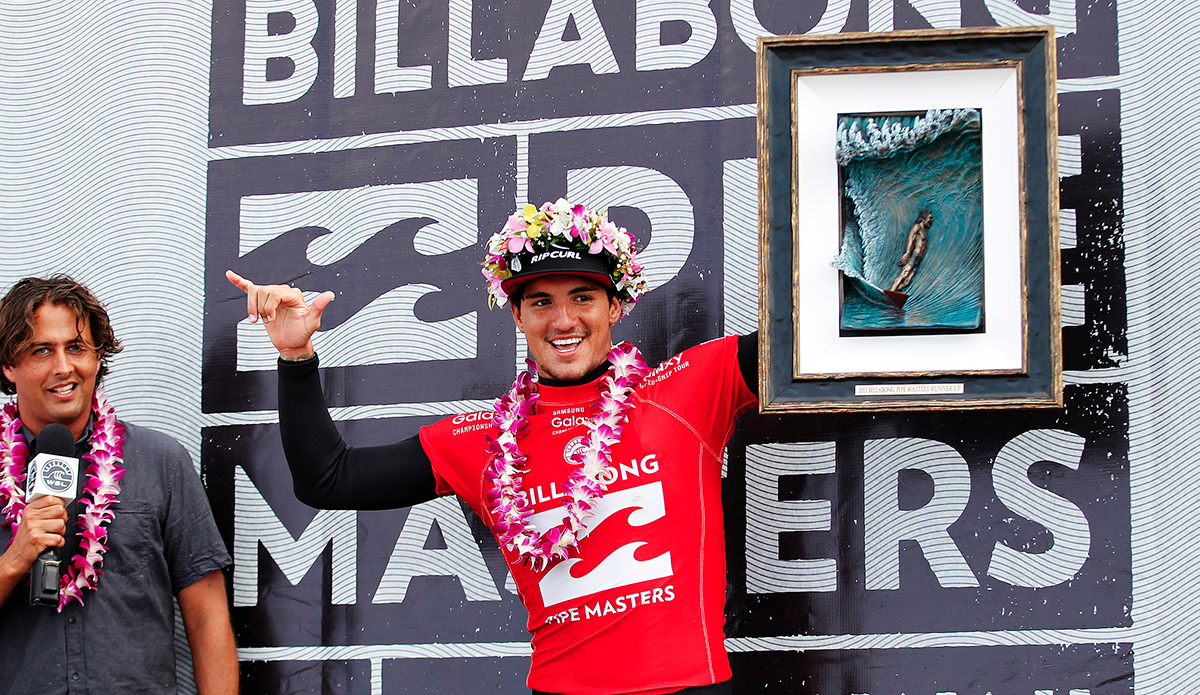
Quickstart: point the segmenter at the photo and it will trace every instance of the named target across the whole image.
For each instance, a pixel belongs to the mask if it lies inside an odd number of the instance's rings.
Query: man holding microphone
[[[163,434],[120,421],[97,384],[108,370],[108,359],[120,349],[103,305],[85,287],[66,276],[21,279],[0,302],[0,391],[17,396],[0,410],[0,590],[0,694],[176,693],[173,598],[177,596],[193,656],[199,694],[226,695],[238,691],[237,659],[221,569],[231,562],[215,524],[198,476],[181,444]],[[55,477],[76,479],[74,499],[65,500],[50,493],[33,499],[26,489],[46,490],[45,480],[29,480],[26,467],[37,450],[57,454]],[[25,588],[26,579],[46,548],[56,549],[62,580]]]

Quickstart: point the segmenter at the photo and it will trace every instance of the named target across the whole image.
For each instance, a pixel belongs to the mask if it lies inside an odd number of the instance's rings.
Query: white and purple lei
[[[528,432],[528,420],[538,399],[535,380],[536,365],[528,360],[530,369],[518,376],[509,392],[496,401],[493,424],[500,433],[498,437],[485,435],[491,459],[483,475],[492,488],[487,493],[486,504],[494,519],[492,528],[501,545],[519,554],[521,560],[538,572],[554,561],[566,558],[586,529],[585,521],[594,515],[594,510],[606,487],[600,476],[611,463],[612,447],[619,442],[633,402],[633,390],[649,370],[638,349],[627,341],[610,350],[607,358],[611,365],[603,381],[603,389],[593,405],[595,413],[586,425],[588,431],[582,447],[572,458],[577,465],[564,484],[563,522],[541,534],[528,520],[534,513],[521,484],[527,460],[517,441]]]
[[[116,516],[111,507],[117,500],[124,471],[122,457],[125,427],[117,421],[115,413],[102,390],[98,389],[93,394],[92,411],[94,418],[89,451],[82,457],[87,466],[84,487],[79,498],[80,513],[76,522],[79,532],[80,552],[74,556],[60,580],[59,613],[72,600],[82,602],[83,590],[95,588],[102,570],[103,556],[107,549],[107,525]],[[26,462],[30,452],[23,436],[16,401],[11,401],[0,409],[0,506],[14,538],[26,507],[24,485],[26,475]]]

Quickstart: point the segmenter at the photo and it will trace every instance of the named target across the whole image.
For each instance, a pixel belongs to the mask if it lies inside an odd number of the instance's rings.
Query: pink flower
[[[67,581],[67,576],[64,576],[60,588],[60,600],[57,609],[60,613],[64,606],[72,600],[76,600],[83,604],[81,589],[73,583]]]
[[[615,257],[621,257],[621,252],[617,235],[618,231],[614,224],[606,220],[600,225],[595,238],[589,247],[589,253],[593,254],[597,254],[605,251]]]
[[[517,232],[527,229],[528,225],[522,216],[517,213],[509,215],[506,225],[506,229],[512,232]]]
[[[533,249],[532,240],[528,238],[516,236],[512,236],[507,243],[507,248],[509,253],[516,254],[523,250],[532,253]]]

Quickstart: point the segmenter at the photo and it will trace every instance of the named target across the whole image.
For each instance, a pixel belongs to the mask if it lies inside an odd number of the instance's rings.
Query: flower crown
[[[583,205],[572,205],[563,197],[552,203],[547,201],[539,209],[530,204],[510,215],[504,227],[489,239],[482,273],[488,281],[489,308],[506,305],[509,294],[502,284],[519,272],[520,266],[512,261],[520,253],[535,254],[546,251],[554,244],[601,256],[609,268],[610,280],[617,298],[622,302],[623,314],[628,314],[640,296],[647,288],[641,266],[636,259],[635,238],[623,227],[618,227],[607,219],[605,211],[593,212]]]

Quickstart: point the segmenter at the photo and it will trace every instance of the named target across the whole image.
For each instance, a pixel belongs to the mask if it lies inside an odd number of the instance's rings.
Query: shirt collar
[[[89,417],[87,424],[79,439],[75,443],[76,454],[85,449],[88,445],[93,428],[95,416],[93,412]],[[22,423],[20,431],[25,440],[26,445],[31,453],[36,450],[36,438],[30,429]]]
[[[566,387],[577,386],[591,383],[602,376],[607,372],[611,365],[609,361],[605,360],[598,365],[592,370],[579,379],[573,380],[560,380],[545,376],[539,376],[538,381],[539,385],[558,387]]]

